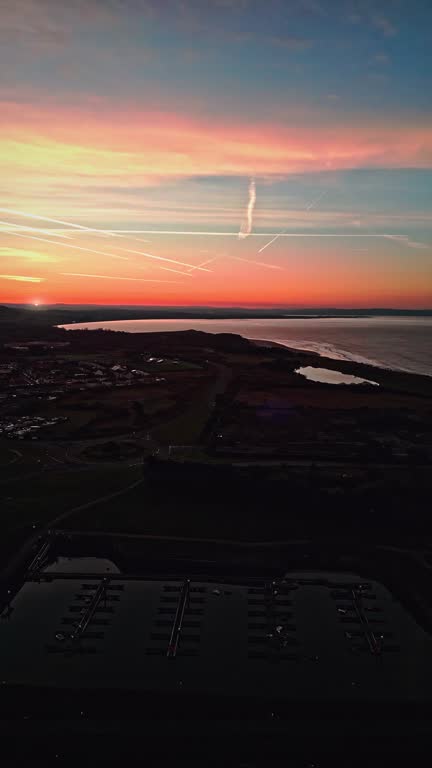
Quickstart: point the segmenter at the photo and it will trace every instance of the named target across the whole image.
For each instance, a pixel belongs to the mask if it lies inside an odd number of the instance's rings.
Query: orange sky
[[[269,239],[250,236],[243,242],[236,237],[146,236],[151,242],[77,234],[58,246],[33,240],[33,232],[28,237],[8,237],[10,245],[0,250],[3,261],[1,281],[4,302],[68,303],[205,305],[266,304],[296,306],[431,306],[430,263],[426,257],[415,265],[405,257],[403,243],[380,239],[368,241],[368,249],[357,246],[358,240],[331,238],[324,247],[318,237],[312,246],[309,238],[280,238],[259,256],[256,250]],[[375,247],[386,252],[377,263]],[[202,271],[188,265],[203,265]],[[208,249],[201,249],[204,241]]]

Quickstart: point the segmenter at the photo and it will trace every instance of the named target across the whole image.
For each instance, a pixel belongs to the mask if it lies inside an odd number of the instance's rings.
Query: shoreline
[[[360,365],[389,372],[406,374],[419,376],[432,376],[432,374],[425,374],[407,370],[400,368],[393,368],[386,366],[378,361],[372,361],[365,358],[359,359],[345,357],[332,357],[313,350],[302,347],[292,347],[283,343],[266,340],[261,340],[245,337],[257,346],[265,348],[278,348],[287,350],[291,353],[300,353],[311,357],[315,357],[321,360],[330,360],[336,363],[348,363],[356,365]]]
[[[338,349],[335,344],[333,356],[328,349],[321,352],[304,346],[292,346],[276,340],[251,338],[244,332],[238,332],[234,329],[229,331],[220,330],[214,331],[215,335],[226,334],[238,335],[258,347],[277,350],[284,350],[291,354],[300,354],[315,363],[322,361],[326,363],[327,367],[336,370],[335,364],[342,365],[345,373],[346,366],[359,366],[368,369],[405,376],[412,376],[432,379],[432,372],[427,372],[403,368],[396,365],[392,366],[382,361],[369,359],[360,355],[351,354]],[[135,331],[112,327],[113,324],[125,322],[115,320],[86,323],[57,325],[56,328],[67,331],[100,331],[133,335],[139,335],[193,332],[214,333],[211,331],[190,327],[185,329],[169,330],[160,329],[151,331],[143,330]],[[180,318],[181,321],[189,323],[190,319]],[[111,327],[107,328],[102,325],[108,322]],[[320,345],[320,342],[311,342],[309,343]],[[219,317],[213,319],[219,322]],[[155,320],[148,320],[149,324]],[[148,322],[144,320],[139,322]]]
[[[302,365],[310,365],[314,367],[320,367],[346,374],[366,378],[374,377],[382,389],[390,385],[391,389],[398,382],[405,386],[409,381],[413,383],[420,380],[432,386],[432,375],[395,369],[374,363],[329,357],[314,351],[287,346],[277,342],[262,340],[248,339],[259,348],[267,349],[284,350],[290,354],[297,354],[303,357]],[[429,392],[429,386],[426,391]]]

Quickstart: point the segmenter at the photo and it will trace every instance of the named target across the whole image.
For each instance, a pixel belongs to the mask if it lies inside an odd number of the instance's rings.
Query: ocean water
[[[273,341],[294,348],[309,350],[330,358],[362,362],[396,370],[424,374],[432,376],[432,317],[372,317],[368,318],[333,318],[245,320],[134,320],[77,324],[62,326],[71,329],[86,328],[90,329],[101,328],[131,332],[177,331],[191,329],[217,333],[237,333],[247,338]]]

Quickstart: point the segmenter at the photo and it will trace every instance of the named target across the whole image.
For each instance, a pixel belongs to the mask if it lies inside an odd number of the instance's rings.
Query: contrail
[[[174,273],[189,277],[193,277],[190,273],[193,271],[191,270],[186,271],[173,269],[172,268],[164,267],[158,264],[157,268]],[[142,263],[134,262],[134,266],[138,267],[140,269],[147,269],[149,265],[147,264],[149,263]]]
[[[29,231],[37,232],[51,236],[52,234],[50,230],[38,227],[34,227],[23,225],[16,224],[12,224],[8,222],[0,222],[2,224],[6,224],[14,229],[24,230]],[[60,237],[63,239],[73,239],[69,235],[58,233],[54,235]]]
[[[82,231],[91,232],[99,234],[108,234],[114,237],[123,237],[120,235],[106,232],[103,230],[91,228],[76,224],[69,223],[64,221],[27,213],[4,208],[0,208],[0,211],[15,215],[19,215],[30,218],[58,223],[77,228]],[[194,267],[194,265],[176,260],[158,256],[144,252],[123,248],[116,246],[117,250],[121,250],[127,252],[139,254],[155,260],[162,261],[188,267]],[[114,256],[111,254],[101,254],[111,256],[112,258],[125,259],[125,257],[118,256]],[[9,222],[0,222],[2,225],[11,226]],[[80,249],[82,247],[69,245],[68,247]],[[86,249],[90,252],[97,252],[91,249]],[[130,240],[135,238],[126,238]],[[203,270],[207,272],[211,270]]]
[[[313,233],[309,232],[297,233],[288,233],[286,230],[281,232],[251,232],[249,236],[259,238],[274,237],[315,237],[338,238],[384,238],[390,236],[380,233],[345,233],[341,234],[337,233]],[[100,230],[107,234],[118,234],[137,233],[157,235],[192,236],[210,236],[238,238],[238,232],[204,231],[174,230]],[[7,227],[14,227],[8,222],[4,222]],[[2,232],[9,233],[11,229],[3,229]],[[73,234],[85,234],[85,232],[77,232]],[[407,237],[407,235],[402,235],[399,237]],[[59,230],[55,230],[56,235]]]
[[[137,241],[137,242],[150,243],[151,241],[147,239],[132,237],[126,237],[123,235],[113,230],[108,230],[109,233],[120,237],[124,237],[125,239]],[[75,233],[73,234],[77,234],[79,233]]]
[[[68,243],[60,243],[56,241],[38,237],[20,232],[9,232],[10,235],[31,239],[65,247],[90,253],[101,255],[120,260],[129,260],[128,257],[112,254],[93,249],[86,248],[82,246],[73,245]],[[153,255],[146,252],[137,251],[126,249],[121,249],[129,252],[143,255],[149,258],[188,267],[193,267],[195,266],[188,263],[178,262],[174,260],[163,257]],[[208,272],[212,271],[201,267],[196,268]],[[5,222],[0,221],[0,224],[4,224]]]
[[[264,267],[270,269],[283,270],[283,267],[276,265],[266,263],[236,256],[231,256],[231,258],[240,261]]]
[[[285,235],[288,229],[288,227],[280,233],[278,234],[274,237],[266,244],[260,249],[259,248],[258,253],[260,253],[263,251],[278,239],[281,235]],[[308,211],[313,207],[315,206],[318,201],[324,196],[325,192],[324,190],[314,201],[313,201],[306,207],[306,211]]]
[[[142,255],[148,258],[162,261],[167,262],[186,267],[190,267],[202,270],[203,271],[210,272],[212,271],[199,266],[192,265],[188,263],[154,255],[147,252],[140,251],[132,249],[124,248],[116,246],[117,250],[120,250],[124,252]]]
[[[31,218],[36,220],[47,221],[53,223],[61,224],[67,227],[77,229],[83,232],[90,232],[103,235],[116,237],[121,235],[115,231],[89,227],[66,221],[42,216],[21,211],[0,207],[0,212],[21,216],[25,218]],[[147,240],[139,240],[143,242],[150,242]],[[21,225],[11,225],[14,226],[23,226]]]
[[[25,234],[24,232],[8,232],[9,235],[14,236],[25,238],[61,246],[82,251],[99,255],[103,255],[112,258],[122,260],[129,260],[127,257],[119,256],[96,250],[74,245],[68,243],[64,243],[34,236],[34,235]],[[0,221],[0,225],[5,222]]]
[[[22,211],[5,208],[0,207],[0,211],[4,213],[21,216],[25,218],[29,218],[44,221],[48,221],[52,223],[56,223],[61,224],[65,226],[75,228],[80,230],[93,232],[102,234],[113,235],[113,233],[111,232],[85,226],[73,223],[46,217],[34,214],[27,213]]]
[[[321,200],[324,195],[326,194],[326,190],[324,190],[318,197],[309,204],[306,208],[307,211],[314,207],[319,200]]]
[[[203,267],[208,264],[212,263],[217,260],[220,256],[220,254],[219,254],[191,268],[188,272],[189,275],[194,271],[199,269],[205,271],[211,272],[211,270],[203,270]]]
[[[165,283],[173,283],[182,284],[182,281],[170,280],[164,280],[141,278],[130,277],[122,276],[117,276],[94,274],[80,273],[66,272],[58,273],[65,276],[88,278],[108,279],[115,280],[137,281],[142,282]]]
[[[253,220],[253,214],[256,201],[256,186],[255,181],[252,177],[249,184],[249,199],[247,208],[247,212],[246,221],[242,225],[238,234],[238,239],[244,239],[250,235],[252,230]]]
[[[158,268],[163,270],[189,277],[193,275],[189,274],[192,272],[192,268],[188,271],[187,272],[170,268],[161,266],[162,265],[156,265]]]
[[[281,235],[285,234],[285,231],[283,231],[275,236],[266,244],[260,249],[259,248],[258,253],[260,253],[263,251],[279,238]]]

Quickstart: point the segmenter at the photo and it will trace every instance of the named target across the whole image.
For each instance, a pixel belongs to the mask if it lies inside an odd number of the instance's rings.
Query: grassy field
[[[251,520],[246,510],[238,509],[236,515],[222,509],[219,504],[213,504],[210,498],[198,504],[177,504],[156,499],[153,493],[149,499],[145,483],[120,497],[99,505],[95,505],[92,509],[75,515],[64,524],[66,529],[91,530],[136,533],[159,536],[171,536],[201,538],[223,538],[237,540],[244,538],[266,538],[265,532],[272,531],[264,519],[260,522]]]
[[[0,515],[0,524],[2,532],[2,539],[0,543],[0,555],[6,556],[10,548],[15,547],[33,530],[32,526],[39,528],[61,513],[121,489],[131,484],[141,476],[140,467],[118,466],[103,467],[96,465],[80,469],[51,469],[23,479],[17,479],[1,487],[2,501]]]
[[[164,444],[187,444],[194,443],[198,441],[210,414],[209,396],[206,394],[195,401],[192,407],[186,410],[171,420],[153,429],[152,432],[154,439]]]
[[[253,469],[237,488],[222,484],[212,485],[212,480],[198,492],[193,481],[179,488],[174,477],[161,474],[159,490],[156,480],[148,480],[122,495],[72,515],[62,526],[67,529],[143,534],[151,536],[232,540],[237,541],[275,541],[319,536],[334,538],[353,535],[359,540],[384,539],[388,541],[405,537],[407,530],[417,536],[429,527],[429,513],[425,501],[430,495],[429,473],[425,470],[423,476],[412,476],[408,471],[403,475],[397,467],[382,478],[379,472],[375,481],[356,476],[342,487],[334,472],[329,478],[323,472],[308,486],[308,472],[274,469],[257,478]],[[414,483],[417,491],[413,494]]]

